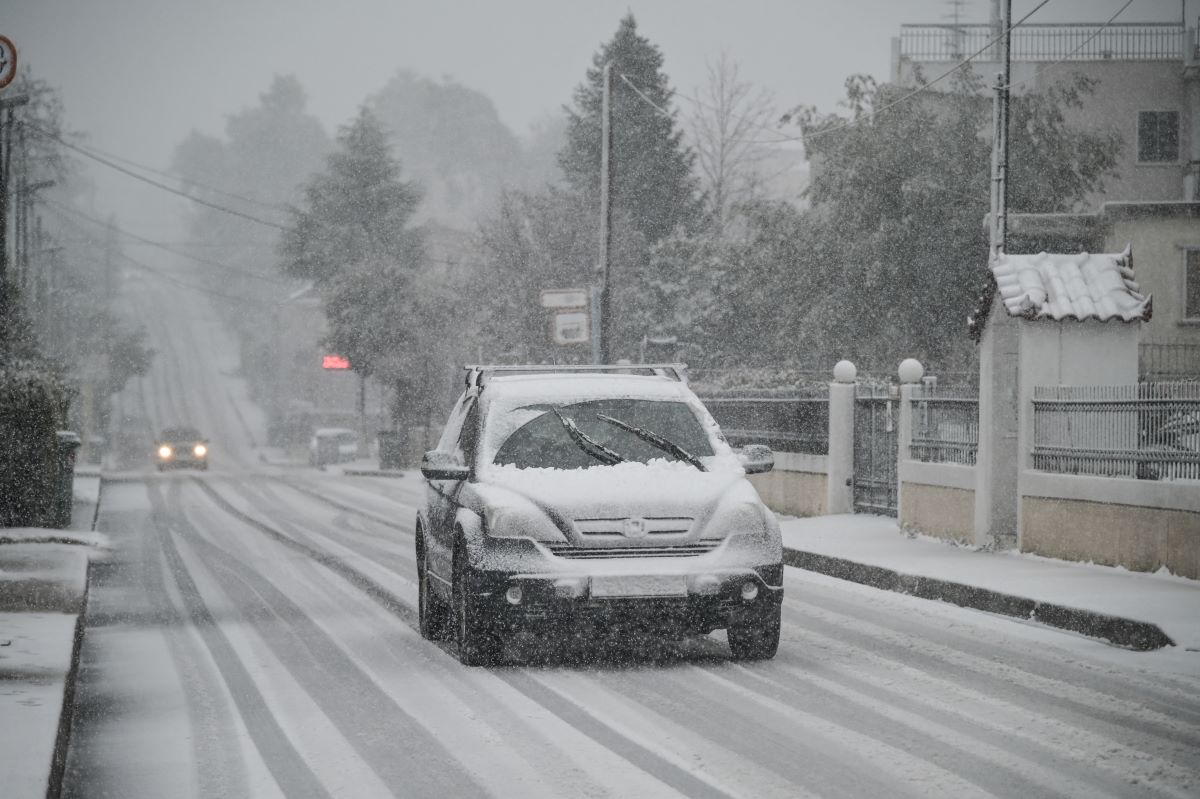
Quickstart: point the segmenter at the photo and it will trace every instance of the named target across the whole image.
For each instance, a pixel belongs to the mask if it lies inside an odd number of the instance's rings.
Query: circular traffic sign
[[[12,40],[0,34],[0,90],[6,87],[15,79],[17,67],[17,52]]]

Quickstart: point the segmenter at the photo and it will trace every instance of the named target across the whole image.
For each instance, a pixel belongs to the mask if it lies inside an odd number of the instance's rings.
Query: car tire
[[[444,640],[448,637],[449,627],[448,610],[440,599],[436,597],[430,589],[429,582],[427,550],[423,538],[423,533],[418,529],[417,542],[418,585],[418,609],[420,634],[427,640],[436,641]]]
[[[743,621],[731,621],[727,629],[728,642],[734,660],[766,660],[774,657],[779,645],[781,629],[781,606],[777,606],[767,618],[757,617]]]
[[[477,599],[466,589],[471,580],[472,570],[467,560],[465,547],[461,543],[455,547],[453,558],[453,581],[452,585],[454,630],[459,652],[460,663],[467,666],[485,666],[494,664],[499,658],[501,648],[500,641],[487,627]]]

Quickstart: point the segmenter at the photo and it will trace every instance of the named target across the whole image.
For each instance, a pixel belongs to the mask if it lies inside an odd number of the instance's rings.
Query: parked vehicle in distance
[[[744,475],[771,470],[774,457],[765,445],[732,450],[707,410],[685,382],[682,364],[612,367],[467,366],[467,387],[455,406],[436,449],[425,454],[421,470],[427,482],[426,504],[418,511],[416,545],[421,633],[428,639],[455,638],[463,664],[488,664],[499,658],[507,638],[522,628],[562,637],[631,630],[674,635],[706,634],[725,628],[734,659],[773,658],[779,643],[783,586],[782,544],[778,523]]]
[[[352,461],[357,458],[359,436],[355,431],[345,428],[320,428],[314,431],[309,444],[309,465],[321,466]]]
[[[207,439],[203,438],[199,432],[190,427],[182,426],[163,429],[155,445],[158,471],[163,471],[172,468],[192,468],[204,470],[208,469],[209,445]]]

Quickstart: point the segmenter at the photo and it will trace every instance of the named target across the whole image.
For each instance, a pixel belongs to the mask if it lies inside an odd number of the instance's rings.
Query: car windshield
[[[712,446],[703,428],[688,405],[682,402],[640,399],[600,399],[564,405],[540,404],[522,406],[514,412],[536,414],[514,432],[500,447],[494,460],[496,465],[513,465],[519,468],[540,468],[578,469],[601,465],[606,459],[598,458],[592,442],[618,455],[624,461],[647,462],[654,459],[683,460],[675,453],[656,445],[629,428],[650,431],[693,457],[713,456]],[[564,421],[569,421],[583,437],[583,446]],[[624,422],[626,426],[611,423],[612,418]]]
[[[199,440],[201,438],[199,433],[191,428],[182,427],[178,428],[170,428],[163,430],[161,440],[169,442],[182,442]]]

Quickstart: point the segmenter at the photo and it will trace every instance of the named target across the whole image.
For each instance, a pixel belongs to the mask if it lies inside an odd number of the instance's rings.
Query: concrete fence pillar
[[[911,447],[913,432],[913,414],[912,403],[924,373],[923,367],[917,359],[908,358],[899,365],[898,374],[901,382],[897,434],[897,518],[902,522],[904,518],[904,486],[901,476],[903,463],[911,459]]]
[[[854,434],[854,418],[856,387],[856,367],[851,362],[843,360],[836,365],[834,371],[835,381],[830,384],[829,407],[829,435],[827,465],[827,506],[829,514],[844,514],[853,512]]]

